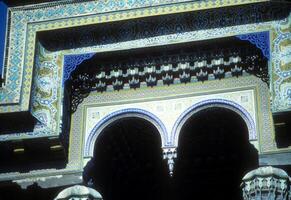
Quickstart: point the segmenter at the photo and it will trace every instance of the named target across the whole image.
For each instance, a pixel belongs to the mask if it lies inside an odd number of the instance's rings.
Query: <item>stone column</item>
[[[290,200],[291,198],[289,194],[290,192],[290,179],[288,175],[284,170],[268,166],[269,167],[261,167],[252,171],[246,174],[243,178],[241,186],[242,187],[243,195],[244,200]]]
[[[62,190],[54,200],[102,200],[102,197],[100,193],[95,190],[94,189],[79,185],[76,185]]]

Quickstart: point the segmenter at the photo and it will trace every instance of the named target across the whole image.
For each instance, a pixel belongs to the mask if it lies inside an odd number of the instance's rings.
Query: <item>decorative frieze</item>
[[[163,50],[139,53],[130,53],[111,55],[113,58],[108,60],[106,53],[103,58],[98,55],[83,63],[73,72],[72,72],[67,85],[71,91],[71,111],[75,112],[78,106],[91,91],[103,92],[107,91],[127,89],[131,88],[134,89],[142,87],[153,87],[159,85],[165,85],[203,81],[248,75],[252,74],[260,78],[267,83],[269,82],[268,68],[267,61],[262,52],[258,49],[249,44],[240,45],[239,47],[235,44],[229,47],[218,50],[197,50],[195,46],[179,49],[179,47],[169,50]],[[216,47],[210,40],[207,47],[211,49]],[[76,69],[76,64],[73,68],[69,66],[70,69]],[[225,45],[224,42],[219,45]],[[228,40],[233,41],[231,38]],[[78,61],[81,59],[75,59]]]

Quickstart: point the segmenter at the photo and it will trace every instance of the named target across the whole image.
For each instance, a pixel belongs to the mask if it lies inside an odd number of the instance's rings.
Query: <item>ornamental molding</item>
[[[257,117],[252,117],[246,112],[239,110],[236,105],[224,105],[235,111],[233,112],[239,113],[246,123],[249,130],[249,136],[250,140],[258,140],[261,145],[258,152],[265,152],[272,149],[275,150],[276,148],[274,145],[272,124],[269,112],[267,109],[268,105],[268,97],[265,92],[269,91],[267,87],[262,81],[257,80],[256,78],[247,76],[247,77],[232,78],[228,79],[211,81],[203,83],[194,83],[173,85],[170,87],[161,86],[153,89],[149,88],[145,88],[138,90],[129,90],[121,92],[99,93],[92,93],[82,102],[77,110],[73,115],[74,116],[73,121],[76,120],[75,117],[80,117],[80,111],[87,113],[89,108],[91,114],[87,114],[83,117],[86,119],[94,113],[99,112],[97,108],[101,106],[109,107],[111,101],[113,105],[119,105],[120,98],[129,100],[123,103],[127,105],[139,106],[140,102],[149,102],[152,98],[153,102],[157,99],[171,99],[180,94],[191,94],[195,95],[197,93],[200,95],[214,94],[216,90],[224,91],[226,92],[232,88],[236,88],[235,90],[241,90],[245,87],[250,89],[253,88],[257,100],[259,94],[261,104],[260,102],[258,105],[258,110]],[[171,129],[167,133],[171,133],[168,138],[167,146],[171,147],[171,146],[175,147],[178,143]],[[91,124],[88,129],[81,130],[75,126],[76,130],[83,131],[83,135],[85,138],[85,131],[91,132]],[[258,120],[258,127],[254,126],[254,120]],[[176,94],[173,96],[170,98],[168,94]],[[136,100],[131,103],[130,99]],[[96,101],[101,104],[96,104]],[[212,104],[215,105],[215,100]],[[264,136],[259,135],[264,133]],[[212,105],[208,102],[210,107]],[[96,110],[92,109],[96,107]],[[146,108],[146,106],[141,108]],[[133,103],[137,102],[137,104]],[[227,102],[223,103],[227,104]]]
[[[7,43],[9,51],[5,54],[8,60],[5,66],[6,73],[5,76],[5,85],[0,91],[1,112],[5,112],[24,111],[29,109],[29,100],[31,84],[31,75],[33,71],[34,61],[35,43],[36,33],[40,31],[50,30],[54,30],[62,28],[74,27],[80,25],[87,25],[112,21],[129,19],[139,17],[151,16],[154,14],[160,15],[181,12],[194,11],[197,7],[202,8],[208,4],[206,3],[202,6],[200,1],[196,2],[177,2],[177,4],[153,4],[153,7],[147,8],[142,8],[142,12],[138,11],[138,6],[132,5],[130,10],[120,10],[113,14],[101,13],[109,8],[116,11],[113,7],[120,8],[120,5],[106,5],[98,7],[92,6],[95,2],[74,3],[71,5],[52,7],[48,7],[45,9],[22,9],[11,9],[10,39]],[[273,19],[272,18],[278,19],[285,12],[273,12],[267,18]],[[260,6],[256,8],[256,4],[251,5],[252,8],[258,11],[262,9]],[[256,16],[259,18],[253,19],[256,23],[260,20],[262,16]],[[21,78],[26,84],[22,85],[23,81],[17,81]],[[94,9],[102,9],[95,12]],[[94,16],[98,12],[100,16]],[[24,73],[16,73],[16,71],[20,71]],[[146,5],[144,3],[139,5],[140,6]],[[79,17],[77,18],[69,18],[67,17]],[[224,19],[222,25],[226,23]],[[251,3],[245,1],[243,3]],[[58,12],[61,8],[62,12]],[[231,34],[227,31],[227,35]],[[273,14],[277,13],[277,16]],[[258,32],[258,26],[256,29]]]
[[[223,99],[209,99],[211,100],[207,100],[199,102],[190,107],[181,114],[176,121],[173,128],[172,127],[171,138],[171,142],[172,142],[174,146],[178,146],[180,132],[185,122],[192,116],[196,113],[207,108],[214,107],[220,107],[225,108],[231,110],[240,115],[240,116],[244,121],[246,124],[248,129],[249,139],[250,140],[256,140],[258,136],[257,137],[255,122],[254,124],[255,118],[254,120],[251,116],[242,106],[235,102]]]
[[[260,79],[253,77],[241,77],[237,78],[232,78],[228,79],[211,81],[199,84],[190,83],[185,85],[180,84],[169,87],[160,86],[153,89],[149,88],[145,88],[140,90],[131,90],[120,92],[101,93],[103,94],[92,93],[84,100],[73,115],[73,129],[76,134],[82,132],[83,138],[82,140],[86,141],[87,133],[92,133],[91,124],[90,119],[93,125],[95,120],[98,124],[107,114],[106,109],[110,113],[115,113],[115,110],[119,111],[119,106],[122,108],[139,107],[139,105],[144,105],[144,108],[152,108],[150,102],[154,102],[154,105],[160,106],[155,101],[159,101],[161,105],[165,103],[166,107],[171,105],[163,102],[171,99],[183,103],[178,99],[188,99],[189,102],[191,97],[200,98],[204,97],[208,100],[201,100],[189,107],[187,105],[181,115],[177,115],[178,120],[174,120],[175,126],[168,130],[168,140],[164,142],[166,146],[162,145],[163,152],[163,157],[166,161],[169,169],[169,175],[173,174],[175,161],[177,154],[175,153],[178,146],[178,136],[173,134],[173,132],[179,133],[177,126],[178,123],[181,128],[184,124],[181,119],[187,120],[186,118],[199,111],[211,107],[221,107],[232,110],[234,112],[239,114],[246,123],[249,133],[249,140],[258,143],[257,150],[261,153],[272,151],[276,149],[273,138],[271,117],[265,103],[269,99],[264,93],[269,90],[266,85]],[[258,106],[254,108],[260,111],[254,116],[250,116],[249,112],[236,103],[227,99],[220,99],[210,98],[211,95],[216,96],[222,93],[228,94],[227,91],[234,93],[233,87],[236,91],[241,90],[240,94],[246,89],[252,89],[255,95],[254,102]],[[86,122],[86,128],[79,127],[77,122],[82,113],[87,113],[82,117]],[[262,98],[261,103],[255,102],[259,95]],[[162,115],[157,115],[165,125],[164,119]],[[120,99],[127,99],[127,101],[123,101],[119,103]],[[242,101],[246,101],[244,95]],[[248,102],[252,99],[248,97]],[[171,125],[167,122],[167,127]],[[83,145],[83,150],[87,147]],[[210,96],[206,98],[207,94]],[[259,121],[254,122],[255,119]],[[218,89],[220,92],[216,92]],[[185,96],[182,94],[188,94]],[[94,155],[92,153],[90,157]]]
[[[253,44],[262,51],[263,55],[269,60],[270,60],[270,44],[269,31],[266,31],[262,32],[252,33],[246,34],[235,36],[242,40],[246,40]]]
[[[93,129],[89,134],[84,147],[84,157],[93,157],[94,150],[96,141],[97,140],[99,135],[102,131],[104,129],[113,122],[117,120],[129,117],[135,117],[147,120],[155,126],[159,132],[162,143],[162,147],[167,145],[168,137],[167,131],[165,126],[161,120],[156,116],[148,111],[142,109],[134,108],[130,108],[128,109],[124,109],[116,111],[106,116],[95,125]]]
[[[79,65],[84,61],[89,59],[93,57],[96,54],[94,53],[89,53],[85,54],[69,55],[66,55],[64,56],[63,73],[62,83],[64,87],[64,82],[69,79],[69,78],[71,74],[76,68]]]
[[[229,40],[222,49],[216,50],[197,50],[194,42],[191,47],[177,47],[168,51],[163,49],[158,51],[159,55],[154,55],[158,52],[141,54],[128,53],[125,55],[129,58],[117,58],[118,54],[108,54],[114,57],[114,61],[102,61],[103,57],[95,57],[83,64],[79,65],[77,70],[72,73],[67,84],[68,89],[71,93],[71,112],[75,112],[79,104],[88,96],[91,91],[103,92],[116,90],[133,89],[144,87],[154,87],[158,85],[167,85],[203,81],[250,75],[254,75],[260,78],[268,84],[269,83],[268,64],[262,53],[256,47],[243,43],[234,44],[231,46],[226,46]],[[213,46],[213,42],[209,42],[208,49],[213,49],[218,46]],[[232,43],[237,42],[233,37],[228,38]],[[81,54],[75,57],[82,59]],[[63,66],[66,68],[72,69],[72,67]],[[85,56],[90,54],[83,54]]]
[[[240,33],[241,30],[245,30],[252,31],[258,28],[263,28],[265,29],[270,27],[272,23],[264,23],[257,26],[249,25],[244,25],[237,27],[222,28],[214,29],[210,31],[206,30],[197,31],[186,33],[168,35],[164,36],[160,36],[153,38],[139,40],[135,41],[125,42],[114,44],[102,45],[98,46],[79,49],[62,51],[63,52],[49,52],[45,54],[43,58],[53,63],[63,63],[64,55],[81,54],[92,52],[100,52],[126,49],[134,47],[137,48],[148,46],[171,44],[178,42],[196,41],[199,40],[216,38],[218,34],[219,35],[225,35],[231,33],[235,35]],[[37,126],[33,132],[21,133],[6,135],[0,135],[0,141],[11,140],[17,138],[31,138],[35,137],[55,135],[60,133],[54,132],[52,133],[48,131],[41,126]],[[0,107],[1,112],[2,107],[4,112],[12,112],[18,105],[10,105],[8,106]],[[54,110],[58,110],[59,104],[52,104]],[[62,65],[58,64],[58,69],[63,69]],[[59,80],[63,77],[58,77]],[[42,53],[45,50],[41,50]],[[61,122],[61,119],[57,120]],[[23,100],[28,100],[27,98]],[[62,74],[61,72],[58,74]],[[45,64],[46,62],[42,63]],[[58,87],[61,88],[61,86]]]

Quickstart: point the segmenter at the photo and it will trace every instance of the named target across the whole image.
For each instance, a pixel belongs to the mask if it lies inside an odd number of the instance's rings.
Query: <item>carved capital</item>
[[[267,167],[262,167],[251,171],[244,176],[242,181],[242,185],[243,196],[244,200],[269,199],[267,200],[288,200],[289,193],[290,187],[290,179],[287,173],[283,170],[269,166]]]
[[[166,159],[167,161],[170,176],[172,176],[173,175],[174,165],[175,158],[177,158],[177,154],[176,147],[166,147],[168,148],[163,148],[163,159]]]

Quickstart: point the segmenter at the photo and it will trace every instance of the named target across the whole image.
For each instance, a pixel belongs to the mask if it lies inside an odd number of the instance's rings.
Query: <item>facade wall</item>
[[[290,61],[290,14],[282,19],[275,18],[276,12],[269,14],[273,20],[266,20],[257,16],[258,20],[254,20],[250,23],[244,23],[248,20],[229,25],[220,17],[218,22],[208,18],[200,19],[201,27],[190,31],[159,35],[152,37],[89,46],[55,51],[48,51],[40,43],[37,38],[39,32],[51,31],[93,25],[125,20],[217,8],[253,3],[253,11],[261,8],[255,4],[262,1],[188,1],[184,0],[170,1],[157,1],[98,1],[74,3],[55,3],[23,7],[9,8],[11,20],[6,44],[8,48],[7,58],[4,67],[4,84],[0,89],[0,110],[1,114],[20,112],[29,112],[37,121],[33,131],[0,135],[0,141],[4,142],[9,141],[31,139],[41,137],[55,137],[61,134],[63,100],[64,92],[63,80],[66,73],[70,73],[83,61],[98,53],[136,48],[140,48],[198,41],[263,32],[268,31],[268,38],[263,39],[255,37],[247,39],[263,51],[267,51],[269,55],[269,68],[270,84],[268,88],[260,79],[252,78],[244,78],[215,81],[203,83],[193,83],[183,86],[157,87],[153,89],[139,89],[135,91],[125,91],[100,94],[91,93],[79,106],[77,110],[72,116],[71,128],[69,134],[68,167],[59,170],[53,169],[37,170],[26,173],[11,172],[0,175],[0,180],[23,179],[33,176],[49,176],[53,178],[67,173],[82,172],[85,162],[84,157],[90,156],[90,148],[86,146],[88,136],[94,133],[93,129],[102,118],[117,110],[136,108],[148,111],[159,118],[164,125],[166,130],[163,147],[173,147],[178,143],[172,132],[175,121],[187,108],[206,100],[220,99],[233,102],[246,110],[254,124],[255,134],[250,136],[251,142],[258,148],[260,153],[290,151],[291,148],[277,149],[274,139],[274,129],[271,112],[289,111],[291,106]],[[86,55],[76,60],[69,68],[65,62],[65,57],[71,55]],[[209,29],[203,28],[214,23],[223,24]],[[178,95],[173,97],[167,94],[173,92]],[[119,101],[121,97],[126,98],[126,102]],[[32,178],[27,182],[40,181]],[[182,104],[176,105],[177,100]],[[241,12],[248,12],[242,8]],[[232,21],[232,16],[227,19]]]

